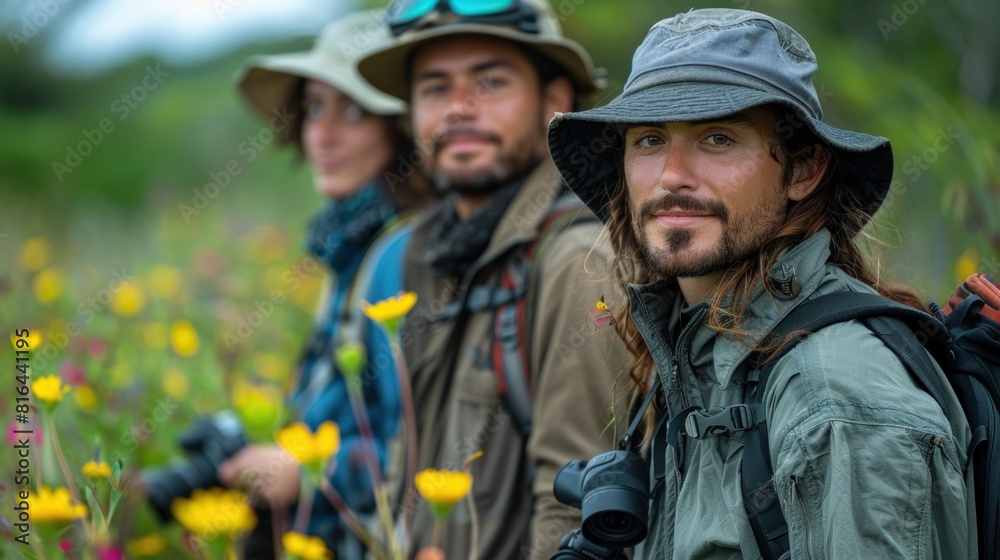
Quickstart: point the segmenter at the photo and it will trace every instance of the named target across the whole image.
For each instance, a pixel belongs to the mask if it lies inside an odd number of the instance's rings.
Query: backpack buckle
[[[696,439],[710,436],[725,435],[735,432],[744,431],[752,427],[753,423],[753,415],[750,406],[742,404],[719,408],[693,410],[685,419],[685,431],[688,436]]]

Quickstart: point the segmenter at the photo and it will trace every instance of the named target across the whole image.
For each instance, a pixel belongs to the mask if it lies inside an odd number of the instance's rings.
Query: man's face
[[[417,51],[412,64],[412,108],[415,139],[419,148],[429,150],[425,170],[441,191],[472,195],[488,193],[530,168],[546,153],[545,130],[554,110],[544,101],[535,69],[523,52],[512,43],[499,39],[481,36],[454,36],[434,41]]]
[[[783,166],[770,155],[776,138],[774,113],[768,108],[755,108],[721,119],[709,122],[632,126],[625,134],[624,166],[634,233],[642,248],[645,261],[652,271],[663,277],[697,277],[717,272],[749,257],[771,238],[784,219],[789,197],[781,182]]]

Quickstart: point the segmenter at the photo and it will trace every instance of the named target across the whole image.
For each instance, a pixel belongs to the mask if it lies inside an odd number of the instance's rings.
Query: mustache
[[[457,137],[461,137],[472,138],[478,140],[492,142],[500,144],[503,140],[497,134],[468,127],[457,127],[446,129],[435,137],[435,144],[439,147]]]
[[[645,221],[652,217],[657,212],[678,208],[684,211],[704,213],[715,215],[724,223],[728,222],[729,216],[729,211],[720,201],[712,200],[701,200],[691,196],[668,193],[659,198],[648,200],[641,204],[638,210],[638,217]]]

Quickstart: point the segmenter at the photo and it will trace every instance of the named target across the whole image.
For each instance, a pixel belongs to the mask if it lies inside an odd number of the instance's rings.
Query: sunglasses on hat
[[[398,36],[416,27],[425,16],[433,12],[454,14],[460,18],[452,23],[514,24],[521,32],[539,34],[536,9],[522,0],[399,0],[389,8],[388,23],[394,36]]]

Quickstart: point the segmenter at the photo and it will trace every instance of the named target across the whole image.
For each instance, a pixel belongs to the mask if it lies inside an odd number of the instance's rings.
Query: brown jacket
[[[556,502],[551,488],[557,471],[569,460],[587,459],[614,446],[615,425],[604,431],[611,420],[615,377],[627,367],[626,352],[612,326],[595,329],[585,318],[602,294],[613,310],[625,300],[610,278],[611,251],[598,220],[574,223],[546,244],[534,260],[527,310],[529,364],[534,396],[531,434],[526,442],[501,399],[490,359],[494,311],[463,312],[453,319],[435,322],[428,320],[453,301],[464,301],[470,283],[494,282],[502,272],[513,247],[537,238],[540,224],[561,191],[561,177],[548,159],[531,174],[504,214],[485,251],[462,279],[440,277],[420,264],[420,257],[432,223],[440,217],[440,208],[432,210],[416,226],[406,251],[404,285],[418,294],[418,304],[408,317],[401,339],[413,382],[419,444],[419,468],[460,469],[464,459],[480,449],[484,456],[472,464],[473,492],[479,527],[479,558],[483,560],[548,559],[558,548],[561,535],[579,526],[579,511]],[[470,552],[470,513],[465,501],[453,510],[443,541],[447,560],[467,560]],[[423,500],[417,502],[412,533],[416,551],[431,544],[434,520]],[[614,406],[622,426],[626,415],[624,403]]]

